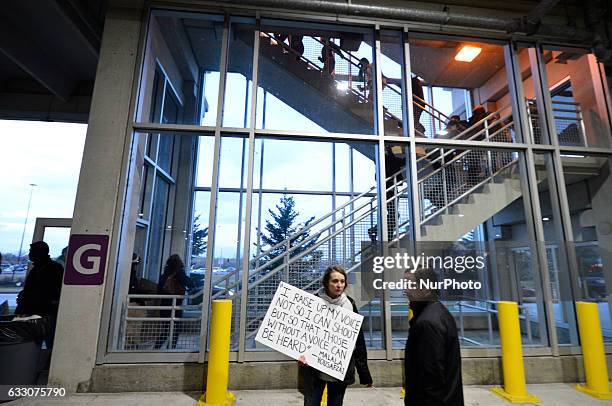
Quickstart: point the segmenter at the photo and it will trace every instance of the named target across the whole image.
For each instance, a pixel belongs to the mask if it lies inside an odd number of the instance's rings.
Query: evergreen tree
[[[208,227],[202,228],[199,222],[200,218],[200,215],[198,215],[194,218],[193,227],[192,250],[192,256],[198,256],[202,255],[206,252],[207,246]]]
[[[268,209],[271,220],[266,220],[265,231],[261,234],[262,246],[262,250],[268,249],[284,241],[294,234],[289,243],[289,248],[297,247],[290,253],[290,258],[294,258],[315,245],[318,239],[318,236],[306,243],[302,243],[310,237],[310,230],[299,232],[310,225],[314,219],[314,216],[310,218],[304,223],[298,223],[297,220],[299,213],[295,208],[295,202],[293,197],[284,195],[280,198],[280,203],[276,205],[276,210]],[[273,249],[263,258],[263,262],[268,264],[267,269],[271,270],[282,264],[283,259],[273,260],[283,254],[287,249],[287,244],[285,243]],[[321,255],[314,251],[299,259],[295,264],[299,269],[303,269],[303,266],[314,266],[320,259]]]

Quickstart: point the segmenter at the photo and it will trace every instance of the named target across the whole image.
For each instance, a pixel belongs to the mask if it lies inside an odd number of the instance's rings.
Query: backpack
[[[185,289],[179,282],[176,277],[176,273],[168,277],[164,283],[162,288],[162,292],[169,295],[185,295]]]

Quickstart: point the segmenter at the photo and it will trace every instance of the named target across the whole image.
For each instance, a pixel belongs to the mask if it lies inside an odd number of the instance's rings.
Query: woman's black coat
[[[347,385],[355,384],[355,368],[359,376],[359,380],[361,384],[366,385],[372,384],[373,382],[367,363],[367,352],[365,340],[363,332],[363,324],[357,337],[357,338],[354,350],[349,363],[345,377],[343,382]],[[304,366],[302,369],[302,373],[307,374],[318,374],[318,371],[309,366]],[[350,296],[347,296],[353,307],[353,312],[358,313],[358,310],[354,301]]]

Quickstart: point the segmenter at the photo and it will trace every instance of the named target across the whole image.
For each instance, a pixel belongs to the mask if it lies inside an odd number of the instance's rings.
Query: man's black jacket
[[[17,307],[14,314],[21,315],[31,315],[50,316],[55,317],[57,314],[63,279],[63,267],[58,263],[48,258],[35,263],[31,270],[27,274],[23,290],[19,294],[17,300]]]
[[[461,371],[461,357],[456,324],[453,317],[446,308],[438,301],[432,302],[414,302],[410,304],[413,312],[406,348],[404,365],[405,369],[405,387],[406,393],[404,402],[406,406],[464,406]]]

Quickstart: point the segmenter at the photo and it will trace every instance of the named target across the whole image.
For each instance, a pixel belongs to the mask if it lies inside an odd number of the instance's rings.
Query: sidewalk
[[[21,399],[5,404],[8,405],[81,405],[112,406],[116,405],[135,406],[145,405],[150,406],[194,406],[198,395],[194,393],[129,393],[107,394],[77,394],[64,399],[48,400],[44,399]],[[592,398],[573,389],[573,385],[565,384],[545,384],[541,385],[528,385],[528,392],[540,397],[543,405],[556,406],[563,406],[612,405],[612,401],[603,401]],[[304,402],[302,395],[296,390],[259,390],[255,391],[235,391],[237,406],[269,406],[300,405]],[[347,390],[344,404],[348,406],[355,405],[395,405],[400,406],[404,404],[400,396],[400,388],[352,389]],[[465,406],[511,405],[489,391],[489,387],[467,386],[464,390]]]

